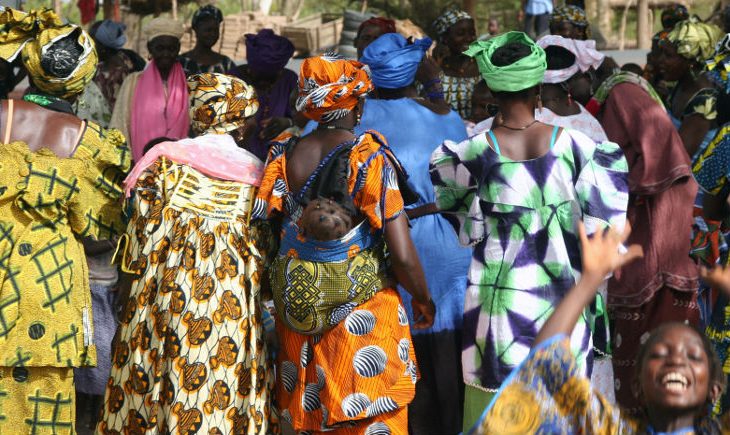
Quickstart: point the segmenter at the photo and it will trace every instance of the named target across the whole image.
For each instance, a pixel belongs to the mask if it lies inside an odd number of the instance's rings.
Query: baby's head
[[[667,415],[676,415],[680,413],[694,412],[698,416],[702,415],[724,390],[726,381],[721,364],[708,338],[694,328],[684,323],[665,323],[654,330],[644,344],[640,347],[637,360],[636,384],[640,402],[648,413],[663,413]]]
[[[352,213],[347,208],[330,199],[316,198],[308,203],[302,214],[301,221],[301,226],[306,236],[321,241],[329,241],[339,239],[349,232],[353,228]]]

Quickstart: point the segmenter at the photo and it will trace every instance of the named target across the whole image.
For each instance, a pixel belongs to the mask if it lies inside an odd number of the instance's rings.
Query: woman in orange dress
[[[271,267],[271,285],[276,309],[279,346],[276,395],[282,419],[298,432],[346,434],[407,434],[407,405],[412,401],[418,376],[407,316],[396,288],[396,280],[412,294],[417,328],[431,326],[435,312],[409,231],[403,200],[412,199],[404,182],[405,174],[381,135],[370,131],[356,138],[352,131],[361,113],[362,97],[373,87],[360,63],[324,56],[305,60],[301,67],[297,110],[319,123],[318,129],[300,139],[282,136],[271,146],[267,166],[254,209],[254,217],[267,218],[281,224],[281,242],[279,252]],[[347,227],[342,221],[353,222],[354,228]],[[389,255],[389,270],[385,261],[386,249]]]

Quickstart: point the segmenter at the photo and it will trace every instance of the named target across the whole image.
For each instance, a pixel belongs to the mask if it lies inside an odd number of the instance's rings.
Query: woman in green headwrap
[[[703,23],[693,17],[677,24],[659,43],[659,55],[657,61],[660,72],[665,80],[676,83],[667,100],[667,108],[675,126],[678,130],[690,157],[702,148],[702,144],[712,139],[715,134],[717,113],[716,109],[717,93],[709,80],[701,75],[705,60],[713,56],[715,47],[723,32],[715,25]]]
[[[538,122],[533,115],[540,104],[540,84],[547,66],[544,51],[522,32],[510,32],[489,40],[473,43],[465,54],[475,58],[482,76],[498,101],[500,113],[489,131],[457,144],[447,141],[433,153],[431,160],[431,178],[435,187],[436,203],[457,232],[461,243],[474,247],[465,301],[462,352],[462,364],[466,387],[464,429],[471,427],[512,369],[526,357],[533,339],[564,293],[575,283],[581,267],[576,222],[585,221],[589,232],[608,226],[623,226],[628,198],[626,180],[627,165],[619,146],[608,142],[597,144],[582,133]],[[586,314],[572,332],[571,343],[583,373],[590,377],[592,344],[591,324],[594,316]]]

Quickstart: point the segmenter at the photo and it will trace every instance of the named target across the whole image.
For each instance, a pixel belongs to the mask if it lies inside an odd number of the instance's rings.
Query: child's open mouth
[[[661,384],[668,390],[673,391],[682,391],[686,389],[689,383],[685,376],[677,372],[672,372],[663,376],[661,380]]]

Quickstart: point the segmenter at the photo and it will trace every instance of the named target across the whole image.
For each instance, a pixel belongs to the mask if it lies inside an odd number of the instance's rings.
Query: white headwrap
[[[545,70],[543,83],[552,84],[565,82],[578,72],[585,72],[592,68],[597,69],[601,64],[606,56],[595,49],[595,40],[581,40],[569,39],[556,35],[550,35],[540,38],[536,43],[544,49],[549,46],[559,46],[564,48],[573,54],[576,58],[576,62],[570,67],[560,70]]]

